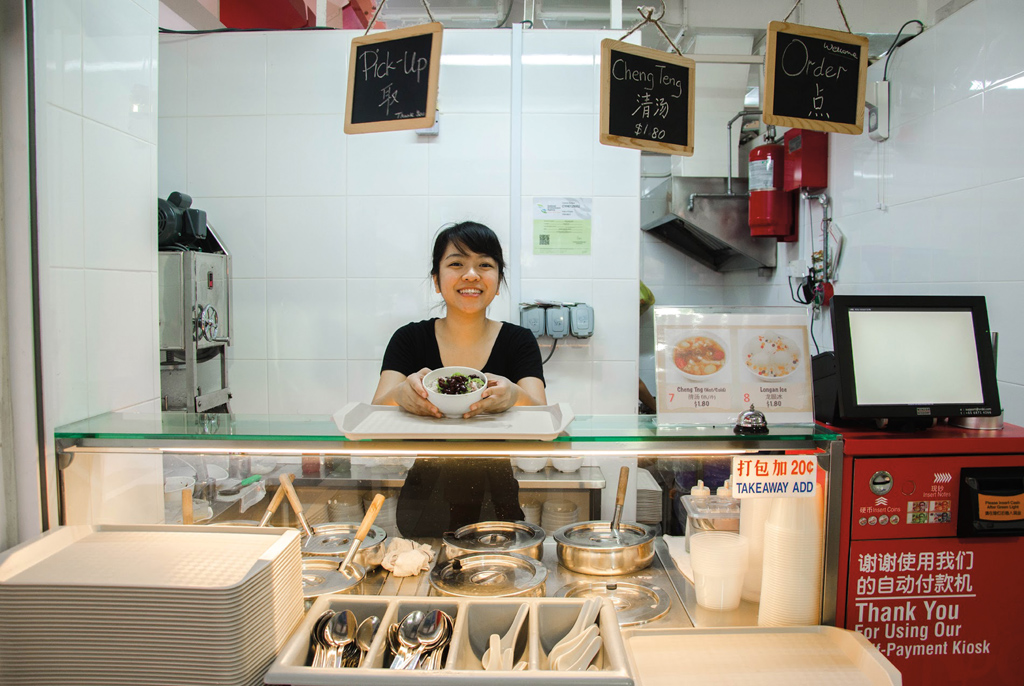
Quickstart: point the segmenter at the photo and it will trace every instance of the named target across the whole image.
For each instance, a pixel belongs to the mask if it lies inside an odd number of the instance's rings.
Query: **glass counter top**
[[[174,440],[292,442],[301,441],[351,443],[340,431],[329,415],[286,415],[196,414],[177,412],[155,413],[108,413],[55,428],[55,438],[59,440]],[[736,435],[731,425],[685,426],[658,426],[656,416],[616,415],[585,415],[576,417],[564,432],[554,439],[554,443],[671,442],[813,442],[834,440],[840,437],[815,425],[775,425],[767,435]]]

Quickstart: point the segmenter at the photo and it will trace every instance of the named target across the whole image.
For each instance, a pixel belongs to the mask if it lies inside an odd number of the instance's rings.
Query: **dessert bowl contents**
[[[745,363],[748,369],[758,377],[763,378],[782,379],[793,373],[798,367],[801,357],[800,347],[790,338],[771,331],[767,331],[748,342],[745,351]]]
[[[726,361],[726,351],[723,344],[716,338],[710,335],[701,333],[688,336],[676,344],[673,354],[674,363],[686,376],[705,377],[716,373],[722,369]]]

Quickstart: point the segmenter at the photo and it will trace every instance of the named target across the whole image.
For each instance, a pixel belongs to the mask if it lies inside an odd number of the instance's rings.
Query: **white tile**
[[[866,131],[860,136],[833,134],[829,136],[829,193],[834,203],[834,213],[851,214],[878,207],[881,182],[879,169],[881,162],[881,145],[870,139]]]
[[[597,61],[592,33],[586,31],[550,30],[530,31],[523,34],[522,75],[522,107],[524,113],[593,113],[597,108],[598,91],[594,88],[594,75]]]
[[[972,220],[964,225],[963,230],[969,232],[981,260],[980,278],[1012,282],[1004,284],[1015,297],[1019,312],[1019,300],[1021,276],[1020,257],[1024,252],[1024,233],[1020,229],[1020,200],[1024,195],[1024,179],[1019,178],[1008,182],[983,186],[981,195],[980,218],[977,205],[974,209]],[[1022,320],[1016,319],[1019,327]],[[1024,336],[1024,330],[1019,335]]]
[[[428,187],[430,195],[479,195],[490,196],[508,193],[510,180],[510,128],[509,116],[505,114],[447,114],[443,116],[442,131],[435,141],[428,146]]]
[[[506,113],[510,111],[511,95],[511,32],[487,30],[461,30],[446,32],[443,39],[439,83],[438,102],[443,104],[444,113],[486,113],[495,112]]]
[[[983,146],[977,143],[985,140],[983,106],[984,94],[980,93],[975,96],[957,101],[949,106],[936,111],[934,115],[934,144],[929,159],[932,163],[928,172],[931,188],[930,195],[939,195],[981,185],[986,162]],[[956,135],[947,135],[952,131],[956,131]]]
[[[343,277],[346,273],[346,200],[340,197],[267,197],[267,276],[273,278],[290,278]]]
[[[345,194],[346,154],[346,139],[343,129],[344,115],[276,115],[267,117],[267,195],[308,196],[315,195],[336,196]]]
[[[157,145],[158,159],[157,184],[159,197],[165,198],[173,191],[180,191],[187,188],[187,166],[188,162],[187,143],[187,119],[183,117],[166,118],[162,117],[158,120],[158,141]]]
[[[85,116],[150,142],[156,142],[157,87],[156,18],[128,0],[83,0],[82,9],[83,35],[82,39],[83,89],[82,111]]]
[[[266,194],[267,158],[266,117],[261,116],[239,117],[226,117],[189,117],[188,122],[188,172],[189,193],[194,196],[262,196]]]
[[[639,197],[595,197],[593,200],[591,261],[592,275],[596,278],[625,279],[636,279],[639,275],[639,250],[640,232],[638,227],[640,210]]]
[[[593,371],[591,414],[628,415],[636,413],[639,394],[639,377],[636,361],[611,362],[604,361],[595,363]]]
[[[159,36],[158,51],[159,62],[158,71],[158,84],[159,96],[158,117],[187,117],[188,67],[188,46],[191,39],[181,35],[165,34]]]
[[[593,301],[595,325],[592,342],[594,360],[615,361],[635,361],[637,357],[639,330],[638,304],[639,298],[639,283],[635,280],[595,279],[593,283]]]
[[[1003,407],[1005,422],[1017,425],[1024,424],[1024,384],[1015,384],[1002,381],[999,385],[1000,400]]]
[[[935,46],[933,66],[935,89],[935,108],[939,109],[947,105],[971,96],[983,90],[986,76],[985,55],[986,34],[985,15],[985,2],[972,2],[958,11],[951,17],[933,27]]]
[[[935,63],[937,50],[946,50],[946,45],[940,42],[936,31],[927,31],[898,48],[888,60],[888,70],[885,69],[885,60],[880,60],[881,73],[877,67],[871,70],[868,81],[881,81],[886,75],[890,83],[890,127],[897,127],[908,121],[930,113],[935,109],[936,70]],[[917,27],[911,24],[905,33],[917,31]],[[840,136],[830,136],[834,139]]]
[[[431,250],[436,227],[427,226],[427,197],[363,197],[349,196],[347,203],[347,276],[352,277],[380,277],[390,275],[428,278],[431,266]]]
[[[999,266],[1008,266],[1009,259],[1001,265],[994,264],[989,260],[989,255],[998,260],[1000,254],[1007,255],[1016,263],[1013,247],[1015,243],[1024,249],[1024,240],[1017,237],[1018,231],[1008,232],[997,225],[990,224],[984,220],[984,212],[992,210],[985,203],[985,188],[973,188],[966,191],[940,196],[931,201],[934,220],[930,226],[920,226],[920,241],[929,247],[932,254],[931,266],[933,279],[946,282],[973,282],[992,274],[1008,273],[1000,270]],[[970,231],[973,226],[985,226],[985,231]],[[1020,192],[1022,185],[1018,182],[1015,189]],[[980,219],[979,208],[984,208]]]
[[[228,362],[228,372],[229,386],[232,396],[230,403],[232,412],[238,414],[269,414],[267,360],[245,360],[233,359]]]
[[[82,0],[52,0],[36,6],[36,75],[38,86],[42,88],[46,102],[76,113],[82,112]]]
[[[593,142],[596,138],[596,128],[593,116],[581,114],[524,114],[522,128],[522,193],[526,196],[590,196],[593,191],[593,165],[594,157]]]
[[[1020,129],[1020,114],[1024,105],[1024,88],[1010,88],[1009,85],[1016,85],[1016,81],[1010,81],[989,89],[983,96],[982,146],[985,164],[982,169],[983,182],[988,184],[1024,176],[1024,164],[1019,153],[1024,143],[1024,133]],[[1024,71],[1020,77],[1024,86]]]
[[[84,177],[84,232],[89,237],[84,246],[84,265],[90,268],[145,270],[156,271],[156,233],[154,229],[156,153],[155,146],[105,126],[86,120],[83,127],[83,157],[87,165]]]
[[[1024,15],[1018,0],[986,0],[986,23],[985,78],[987,84],[998,83],[1005,79],[1015,77],[1024,67],[1024,46],[1020,40],[1020,36],[1024,31]]]
[[[374,396],[380,376],[380,370],[381,364],[380,360],[354,360],[350,359],[347,364],[347,402],[360,402],[369,403]]]
[[[346,356],[346,284],[344,279],[267,279],[268,357],[272,360],[344,360]]]
[[[151,15],[155,17],[158,16],[159,10],[159,0],[133,0],[138,6]]]
[[[46,392],[49,398],[58,401],[51,405],[57,413],[53,420],[57,426],[89,416],[89,363],[87,346],[82,345],[82,333],[88,330],[88,312],[86,306],[85,272],[79,269],[50,269],[48,273],[53,296],[51,302],[53,309],[47,319],[47,324],[53,326],[52,333],[43,340],[47,349],[44,361],[44,378],[47,382]],[[44,331],[50,332],[49,326]]]
[[[265,360],[267,356],[267,282],[262,279],[248,279],[234,278],[231,283],[232,294],[231,333],[231,344],[228,349],[228,355],[230,360]]]
[[[44,155],[40,161],[38,193],[41,240],[49,245],[49,265],[64,267],[83,267],[84,239],[83,121],[81,117],[48,104],[45,111],[45,133],[39,142]]]
[[[267,33],[267,114],[344,114],[347,91],[344,84],[347,80],[350,32],[340,31],[280,31]]]
[[[935,115],[920,117],[905,123],[901,126],[892,130],[883,152],[885,157],[886,183],[884,191],[884,200],[886,204],[898,204],[934,195],[932,180],[934,171],[931,167],[936,153],[934,149],[935,131]]]
[[[610,145],[603,145],[595,139],[593,157],[593,192],[595,196],[624,196],[636,198],[640,197],[640,174],[641,156],[639,151]],[[595,118],[594,122],[595,132],[599,126],[599,119]]]
[[[562,402],[568,403],[576,415],[586,415],[593,414],[593,398],[592,363],[588,362],[559,361],[557,350],[554,356],[544,367],[546,387],[546,397],[548,404],[554,404]],[[543,351],[546,355],[547,348]]]
[[[342,360],[271,360],[268,365],[269,413],[274,414],[333,414],[347,403],[346,361]]]
[[[234,278],[261,278],[267,275],[267,225],[266,200],[262,198],[203,197],[193,196],[193,207],[207,211],[207,221],[224,243],[231,257],[231,269]]]
[[[220,116],[259,115],[267,113],[267,35],[262,32],[204,34],[190,40],[188,46],[188,91],[187,106],[189,116]]]
[[[506,262],[506,274],[510,268],[511,256],[509,252],[510,247],[509,220],[510,208],[508,195],[490,196],[467,196],[459,195],[445,196],[433,194],[428,199],[428,211],[427,226],[434,231],[434,235],[446,225],[463,221],[475,221],[491,228],[498,237],[503,249],[503,256]]]
[[[346,330],[347,358],[354,360],[374,360],[380,362],[390,338],[397,329],[408,323],[443,316],[443,310],[432,310],[428,305],[428,296],[432,291],[426,279],[384,277],[367,279],[349,279],[347,283],[347,313],[351,324]]]
[[[428,191],[428,151],[431,144],[418,141],[415,133],[411,130],[346,136],[347,170],[347,191],[350,196],[389,195],[426,195]]]
[[[157,313],[154,308],[154,281],[151,274],[140,272],[86,270],[85,275],[85,295],[86,309],[85,344],[89,361],[89,383],[88,398],[90,415],[95,415],[143,402],[160,395],[156,379],[158,371],[158,350],[156,344]]]

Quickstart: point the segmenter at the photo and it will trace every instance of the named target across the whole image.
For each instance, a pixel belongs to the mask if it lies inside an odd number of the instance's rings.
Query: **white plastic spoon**
[[[593,624],[599,612],[601,605],[601,598],[588,598],[581,609],[576,621],[573,626],[569,631],[550,651],[548,657],[550,661],[562,654],[572,641]]]
[[[601,637],[597,636],[580,648],[573,654],[576,657],[570,661],[571,655],[567,655],[561,659],[558,667],[564,671],[581,671],[585,670],[596,656],[601,647],[603,641]]]
[[[497,634],[491,634],[489,640],[489,649],[485,651],[484,666],[484,670],[499,670],[502,668],[501,659],[500,636]]]
[[[514,651],[520,630],[528,612],[528,606],[522,603],[508,631],[500,638],[501,650],[503,661],[501,669],[512,669],[512,659],[504,660],[504,655],[510,652],[514,653]],[[489,647],[485,652],[482,659],[483,663],[487,664],[490,658],[491,650]]]
[[[596,625],[590,625],[585,631],[578,635],[571,641],[566,643],[552,659],[549,655],[549,661],[553,669],[560,669],[562,664],[567,664],[572,661],[573,655],[577,655],[582,648],[584,646],[599,636],[599,627]]]

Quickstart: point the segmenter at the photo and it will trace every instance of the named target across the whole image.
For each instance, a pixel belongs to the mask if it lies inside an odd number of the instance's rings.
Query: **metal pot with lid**
[[[430,573],[430,586],[441,595],[464,597],[513,597],[517,596],[544,597],[547,570],[538,560],[518,553],[472,553],[436,565]]]
[[[339,523],[321,524],[313,527],[313,536],[307,538],[302,548],[302,556],[315,557],[344,557],[352,544],[360,527],[359,523]],[[381,527],[371,525],[352,560],[369,571],[380,564],[384,557],[387,534]]]
[[[557,530],[554,535],[559,563],[571,571],[592,575],[619,575],[631,573],[649,567],[654,558],[655,532],[653,528],[641,523],[620,523],[628,476],[628,467],[621,467],[614,515],[611,522],[593,521],[571,524]]]
[[[443,538],[445,555],[450,559],[476,553],[518,553],[538,560],[542,559],[543,545],[545,532],[539,527],[524,521],[491,521],[467,525],[454,532],[445,533]]]

